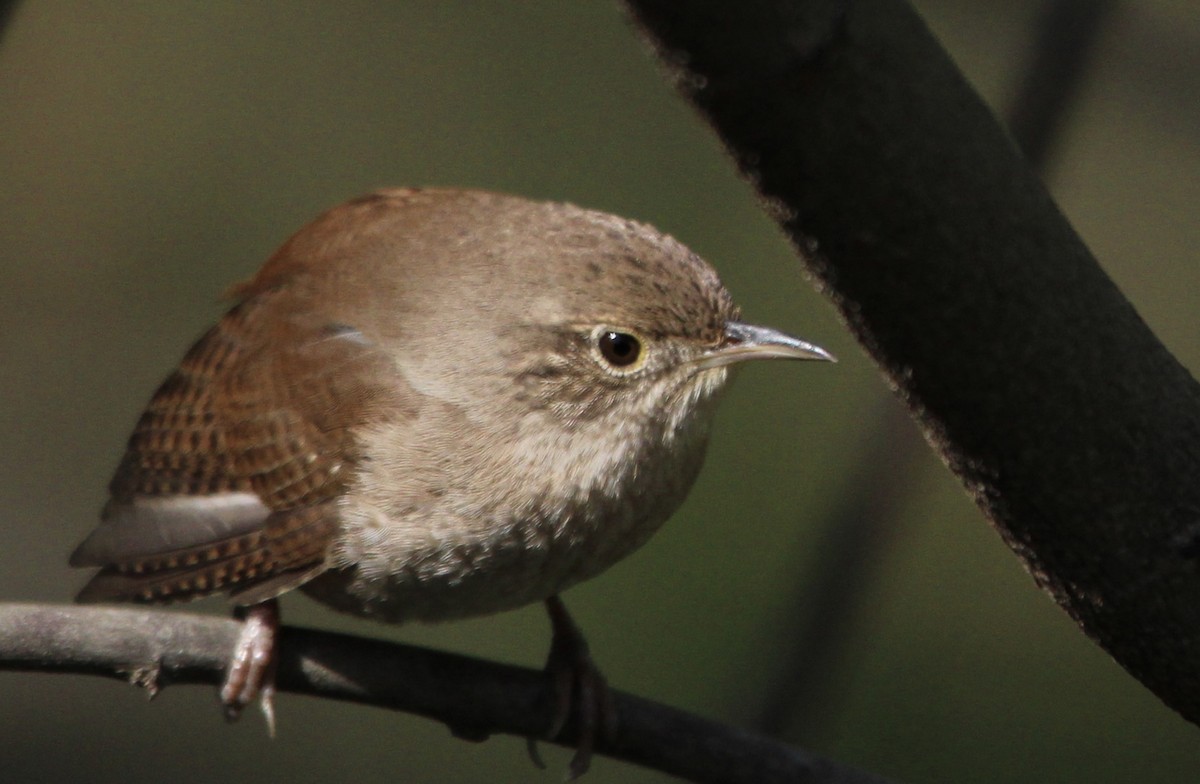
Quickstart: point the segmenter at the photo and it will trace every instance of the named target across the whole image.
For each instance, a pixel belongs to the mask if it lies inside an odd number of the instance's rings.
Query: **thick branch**
[[[914,478],[918,443],[906,418],[895,405],[883,406],[867,432],[873,443],[863,451],[851,481],[844,484],[830,520],[825,521],[819,551],[826,554],[796,596],[796,622],[789,630],[789,637],[796,641],[779,680],[771,688],[757,728],[778,738],[786,725],[793,725],[789,738],[802,739],[813,718],[823,717],[833,670],[849,629],[856,619],[855,609],[879,561],[871,556],[887,547],[905,491]],[[1116,8],[1116,0],[1049,0],[1036,25],[1036,33],[1008,119],[1010,132],[1032,168],[1041,174],[1059,137],[1063,122],[1085,73],[1085,65],[1107,16]]]
[[[445,723],[459,736],[480,741],[493,732],[540,738],[551,719],[546,682],[539,672],[421,648],[306,629],[284,629],[277,683],[281,690],[411,712]],[[0,670],[82,673],[113,677],[155,690],[173,683],[219,684],[239,630],[236,621],[180,613],[117,608],[0,604]],[[699,782],[886,784],[881,778],[847,768],[811,754],[653,702],[613,692],[618,722],[617,738],[598,747],[597,752]],[[574,727],[567,727],[565,737],[552,741],[567,745],[574,743]]]
[[[899,0],[748,0],[737,5],[707,0],[684,4],[657,0],[628,0],[682,89],[716,128],[742,168],[779,213],[782,224],[863,345],[887,372],[937,448],[1038,581],[1123,666],[1194,723],[1200,720],[1200,569],[1200,388],[1158,341],[1089,254],[980,99],[973,93],[909,5]]]

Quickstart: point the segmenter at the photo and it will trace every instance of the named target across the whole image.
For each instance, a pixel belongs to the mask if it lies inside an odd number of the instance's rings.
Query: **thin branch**
[[[1105,23],[1116,8],[1116,0],[1048,0],[1037,21],[1037,31],[1018,91],[1009,114],[1008,126],[1033,168],[1042,169],[1060,135],[1061,125],[1080,89],[1089,59]]]
[[[19,4],[19,0],[0,0],[0,42],[3,42],[3,37],[14,15],[16,8]]]
[[[1192,722],[1200,722],[1200,482],[1200,387],[1158,341],[1077,237],[1008,137],[908,4],[899,0],[745,0],[736,6],[716,1],[627,0],[681,89],[715,127],[745,174],[753,180],[860,342],[889,375],[945,460],[1041,586],[1126,669]]]
[[[288,626],[283,632],[278,677],[279,690],[410,712],[445,723],[460,737],[479,741],[494,733],[540,738],[550,721],[549,689],[541,672],[415,647]],[[0,670],[95,674],[125,680],[154,691],[171,684],[218,684],[221,679],[238,632],[237,622],[214,617],[137,609],[0,603]],[[600,743],[597,752],[697,782],[849,784],[887,784],[879,777],[850,769],[814,755],[653,702],[614,691],[619,730],[611,743]],[[575,727],[568,726],[562,739],[551,741],[570,746],[574,741]]]
[[[845,659],[844,655],[865,601],[874,585],[884,552],[900,532],[900,514],[910,489],[918,476],[919,454],[925,447],[909,417],[894,400],[882,398],[867,430],[867,442],[828,515],[815,548],[822,556],[796,589],[788,617],[776,625],[786,632],[780,635],[781,662],[777,678],[769,686],[755,728],[771,736],[805,740],[824,723],[829,723],[836,707],[834,696]]]

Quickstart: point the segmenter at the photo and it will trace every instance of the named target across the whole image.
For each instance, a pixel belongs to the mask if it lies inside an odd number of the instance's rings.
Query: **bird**
[[[746,323],[714,269],[680,242],[646,224],[577,206],[479,190],[395,187],[370,193],[328,210],[288,239],[252,278],[230,289],[231,309],[193,345],[153,395],[127,442],[98,524],[69,557],[72,566],[97,569],[76,601],[164,604],[223,594],[237,607],[244,623],[219,695],[230,718],[258,698],[272,730],[280,595],[297,590],[341,612],[392,623],[448,621],[545,603],[553,631],[547,666],[555,696],[549,738],[560,733],[574,706],[582,726],[571,777],[587,771],[597,739],[612,723],[605,682],[559,595],[640,548],[683,502],[701,467],[716,404],[735,367],[755,359],[834,360],[827,351],[777,330]]]

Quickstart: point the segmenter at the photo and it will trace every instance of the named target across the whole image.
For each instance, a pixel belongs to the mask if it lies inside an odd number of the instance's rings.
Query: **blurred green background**
[[[321,209],[380,185],[433,184],[476,186],[580,203],[649,221],[679,237],[715,264],[750,318],[795,332],[836,352],[839,366],[756,366],[745,371],[726,400],[705,471],[686,506],[643,551],[565,596],[614,686],[733,723],[751,725],[778,684],[796,635],[797,594],[825,558],[826,528],[872,438],[878,410],[892,404],[880,375],[844,330],[708,131],[666,84],[642,43],[613,2],[59,2],[28,0],[19,5],[0,46],[0,585],[0,600],[65,602],[85,579],[65,566],[67,554],[92,525],[128,431],[150,393],[203,328],[220,314],[223,287],[250,274],[283,239]],[[819,703],[794,708],[805,730],[790,738],[825,755],[908,782],[1181,782],[1200,777],[1200,734],[1119,669],[1040,592],[942,465],[922,446],[903,471],[908,485],[869,551],[869,571],[845,578],[839,590],[858,592],[846,644],[828,670],[807,674],[829,687]],[[536,771],[517,738],[468,745],[424,719],[284,695],[279,701],[279,738],[269,742],[257,714],[227,727],[208,688],[170,688],[151,704],[133,688],[93,678],[0,673],[0,780],[16,782],[560,781],[568,754],[545,749],[550,770]],[[1189,368],[1200,363],[1199,225],[1194,206],[1200,199],[1200,16],[1186,0],[1123,3],[1107,24],[1047,179],[1075,226],[1158,334]],[[973,82],[999,112],[1009,105],[1032,38],[1039,3],[924,0],[917,5]],[[386,627],[339,616],[298,597],[284,601],[287,621],[432,645],[534,666],[542,662],[550,636],[541,608],[438,627]],[[650,782],[666,777],[600,758],[587,782]]]

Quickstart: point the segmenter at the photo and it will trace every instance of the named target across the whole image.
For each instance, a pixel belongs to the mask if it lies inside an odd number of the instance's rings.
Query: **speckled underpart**
[[[72,563],[101,568],[80,596],[87,600],[173,601],[226,591],[239,603],[256,603],[298,586],[339,609],[389,620],[436,620],[502,610],[545,598],[601,571],[645,542],[683,500],[701,465],[712,409],[728,374],[725,366],[700,369],[695,360],[721,348],[736,310],[713,270],[683,245],[643,224],[566,205],[473,191],[401,189],[375,193],[330,210],[286,242],[254,279],[233,289],[236,305],[188,354],[155,394],[135,429],[111,486],[101,525],[77,550]],[[642,348],[635,364],[618,368],[601,356],[596,341],[606,330],[632,335]]]

